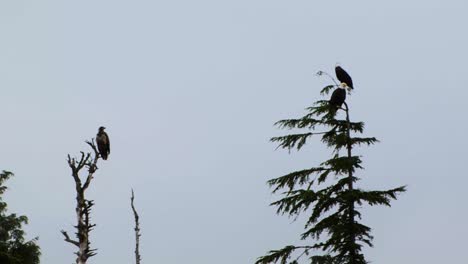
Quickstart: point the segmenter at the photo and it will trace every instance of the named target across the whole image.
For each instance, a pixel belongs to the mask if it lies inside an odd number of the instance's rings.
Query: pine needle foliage
[[[13,176],[13,173],[6,171],[2,171],[0,174],[0,264],[38,264],[40,260],[40,249],[37,243],[38,237],[28,241],[24,239],[25,233],[22,228],[24,224],[28,224],[28,218],[25,216],[19,216],[15,214],[7,214],[7,203],[2,200],[2,196],[7,189],[7,188],[4,184],[9,178]]]
[[[257,259],[256,264],[268,264],[272,263],[289,264],[309,263],[314,264],[364,264],[368,263],[362,253],[363,246],[372,246],[371,228],[360,222],[361,214],[357,207],[366,204],[371,206],[378,205],[390,206],[390,201],[396,199],[397,195],[405,191],[405,186],[383,191],[372,191],[359,189],[354,184],[360,179],[355,176],[357,171],[363,169],[361,157],[352,154],[353,148],[372,145],[379,141],[374,137],[360,137],[355,135],[364,133],[364,122],[350,122],[348,105],[344,102],[344,107],[337,110],[331,106],[327,100],[319,100],[312,107],[306,108],[307,114],[297,119],[287,119],[278,121],[274,124],[282,129],[301,129],[306,131],[300,133],[274,137],[270,140],[278,144],[278,148],[290,150],[301,150],[313,137],[320,137],[323,144],[332,149],[332,157],[315,167],[299,170],[267,181],[274,193],[281,192],[282,198],[272,203],[277,209],[278,214],[287,215],[296,219],[300,215],[306,215],[305,231],[299,236],[307,244],[299,246],[290,245],[278,250],[271,250],[264,256]],[[321,94],[327,96],[337,85],[329,85],[322,89]],[[343,119],[336,118],[343,112]]]

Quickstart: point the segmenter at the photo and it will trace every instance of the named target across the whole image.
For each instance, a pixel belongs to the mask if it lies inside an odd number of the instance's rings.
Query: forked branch
[[[75,208],[77,220],[77,224],[75,227],[77,230],[76,234],[77,240],[71,239],[66,231],[62,230],[61,232],[63,235],[65,241],[77,247],[79,249],[76,253],[77,257],[76,262],[78,264],[85,264],[88,258],[96,255],[96,250],[90,248],[90,244],[89,235],[95,226],[96,225],[91,223],[90,218],[91,209],[94,204],[94,201],[85,199],[85,192],[90,185],[95,173],[98,168],[97,163],[99,159],[99,153],[93,139],[85,142],[92,148],[92,153],[88,153],[80,152],[80,158],[72,158],[69,154],[67,161],[72,172],[72,176],[75,182],[76,196],[76,208]],[[85,166],[87,169],[87,174],[83,185],[79,174]]]

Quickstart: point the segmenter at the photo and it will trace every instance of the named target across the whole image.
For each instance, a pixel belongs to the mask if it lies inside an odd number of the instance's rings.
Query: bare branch
[[[93,137],[91,141],[85,141],[93,150],[96,157],[99,156],[99,152],[94,142],[94,138]]]
[[[88,175],[86,179],[85,183],[83,186],[84,189],[87,189],[93,177],[94,172],[98,169],[97,164],[99,157],[99,153],[95,144],[94,143],[94,138],[90,141],[85,141],[92,149],[94,153],[93,159],[89,159],[91,158],[91,153],[88,153],[88,155],[86,161],[86,165],[88,168]]]
[[[91,182],[91,181],[93,178],[93,173],[89,173],[86,179],[86,181],[82,188],[84,189],[82,190],[86,190],[89,186]]]
[[[72,171],[72,176],[75,182],[76,192],[76,206],[75,210],[77,219],[77,225],[74,227],[77,229],[76,236],[78,240],[72,240],[66,232],[62,230],[61,232],[64,236],[66,241],[78,247],[78,251],[74,253],[77,255],[76,264],[86,264],[88,258],[96,255],[96,249],[91,249],[90,246],[89,234],[96,225],[91,223],[90,215],[92,206],[94,205],[94,201],[85,199],[85,191],[89,186],[97,169],[98,169],[97,164],[99,158],[99,154],[93,141],[85,141],[91,148],[94,154],[82,152],[81,150],[79,158],[71,158],[70,154],[67,157],[68,164]],[[80,172],[85,166],[88,170],[88,174],[83,185],[80,176]]]
[[[79,247],[79,242],[76,241],[71,239],[70,238],[66,231],[62,230],[61,229],[61,233],[64,235],[65,239],[63,240],[74,245],[78,247]]]
[[[131,207],[134,215],[135,221],[135,229],[134,227],[135,233],[136,243],[135,250],[135,254],[136,264],[140,264],[141,258],[139,251],[139,238],[141,237],[139,223],[139,216],[134,206],[134,192],[132,188],[131,205]]]
[[[85,157],[85,153],[81,151],[80,153],[81,155],[80,161],[78,163],[77,169],[78,171],[82,169],[88,159],[90,154],[88,153]]]
[[[318,76],[325,75],[329,77],[335,84],[338,88],[339,85],[336,81],[329,73],[322,71],[318,71],[317,74]]]

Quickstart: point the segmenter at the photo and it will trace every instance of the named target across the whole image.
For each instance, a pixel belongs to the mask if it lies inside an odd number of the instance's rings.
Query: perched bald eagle
[[[342,68],[338,65],[336,65],[335,70],[336,75],[338,80],[342,83],[346,84],[349,88],[353,89],[353,83],[351,78],[349,74]]]
[[[108,156],[110,153],[110,143],[109,138],[106,132],[104,131],[105,127],[100,126],[96,138],[97,145],[99,152],[101,156],[104,160],[107,160]]]
[[[345,101],[346,97],[346,90],[340,87],[339,87],[334,91],[333,92],[329,101],[330,106],[334,107],[334,110],[338,110]]]

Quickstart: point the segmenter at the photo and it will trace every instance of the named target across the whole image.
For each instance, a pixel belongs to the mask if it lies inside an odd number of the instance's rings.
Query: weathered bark
[[[76,196],[76,206],[75,210],[77,219],[77,224],[75,227],[77,231],[76,234],[77,241],[70,238],[66,231],[60,231],[64,236],[64,240],[69,243],[76,246],[78,250],[75,254],[77,255],[76,264],[86,264],[88,259],[96,254],[96,249],[91,249],[89,235],[95,226],[96,225],[91,223],[90,218],[91,209],[94,204],[94,201],[85,199],[85,192],[88,188],[92,180],[97,169],[97,163],[100,156],[96,147],[93,141],[85,141],[93,149],[93,154],[81,152],[81,156],[80,159],[72,158],[68,154],[68,164],[72,171],[72,176],[75,182]],[[79,175],[81,170],[86,167],[88,173],[84,185],[82,182]]]
[[[134,215],[135,221],[135,229],[134,227],[135,233],[135,240],[136,238],[135,244],[136,242],[135,249],[135,256],[136,264],[140,264],[141,260],[141,258],[139,248],[140,236],[141,238],[139,223],[139,216],[134,206],[134,193],[132,188],[131,205],[131,207]]]

